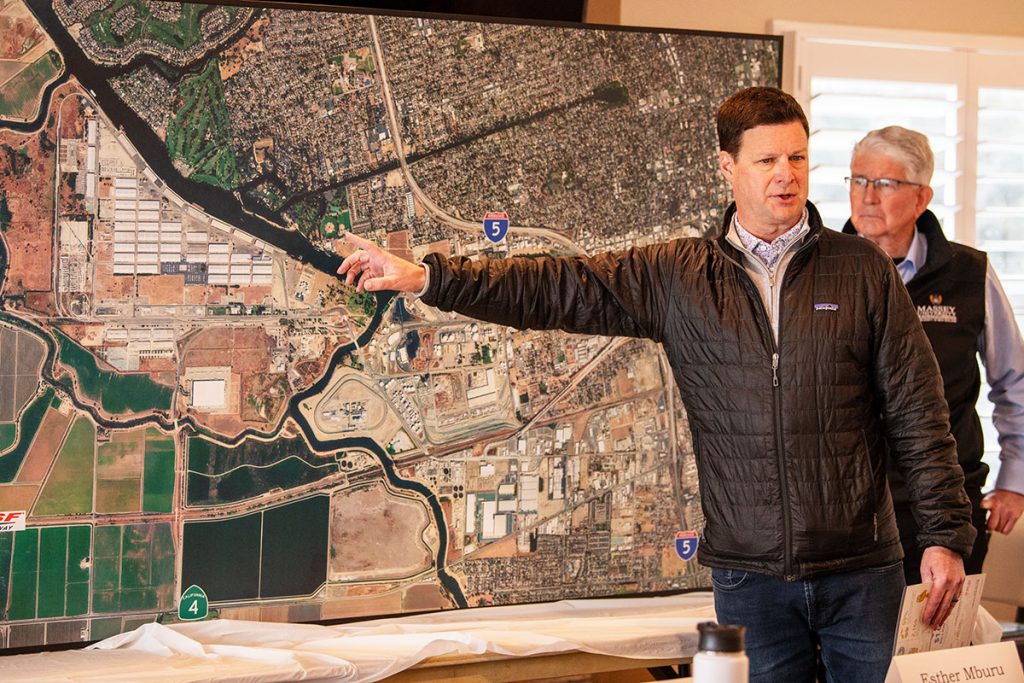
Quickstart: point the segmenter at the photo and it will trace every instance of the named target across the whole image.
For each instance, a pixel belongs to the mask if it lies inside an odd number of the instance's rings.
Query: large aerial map
[[[708,584],[691,550],[702,521],[688,424],[662,352],[650,341],[507,329],[432,310],[411,297],[360,294],[334,277],[349,230],[414,260],[429,252],[475,256],[582,254],[707,233],[717,226],[730,196],[718,173],[713,112],[740,86],[778,83],[780,46],[777,38],[563,27],[128,0],[0,1],[0,648],[100,639],[149,621],[191,618],[178,602],[194,585],[206,593],[211,615],[240,619],[315,621],[498,604],[683,590]]]

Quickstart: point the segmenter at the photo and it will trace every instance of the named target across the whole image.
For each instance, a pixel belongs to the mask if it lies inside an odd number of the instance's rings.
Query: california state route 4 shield
[[[208,613],[208,598],[204,591],[196,585],[193,585],[184,591],[179,602],[178,617],[182,620],[196,620],[205,618]]]
[[[694,531],[680,531],[676,533],[675,544],[677,554],[683,561],[688,561],[695,555],[699,541],[698,533]]]
[[[507,212],[486,212],[483,222],[483,229],[486,237],[492,242],[497,243],[504,239],[509,229],[509,220]]]

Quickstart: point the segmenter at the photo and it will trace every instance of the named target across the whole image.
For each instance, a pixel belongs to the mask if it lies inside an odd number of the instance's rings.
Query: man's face
[[[917,218],[922,214],[933,196],[933,192],[929,186],[900,185],[897,189],[879,193],[870,182],[864,189],[851,183],[850,192],[851,219],[858,233],[875,242],[884,241],[890,243],[904,244],[908,249],[912,239]],[[888,178],[904,181],[910,180],[902,163],[877,151],[866,151],[855,156],[851,162],[851,176],[861,176],[869,179]]]
[[[743,227],[762,239],[772,239],[792,227],[800,220],[806,202],[808,189],[808,138],[800,122],[795,121],[784,124],[756,126],[743,133],[739,150],[735,157],[728,152],[720,151],[720,168],[732,187],[739,220]]]

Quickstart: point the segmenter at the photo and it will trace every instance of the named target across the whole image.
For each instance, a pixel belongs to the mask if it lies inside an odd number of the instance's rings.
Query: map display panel
[[[717,169],[714,114],[720,102],[741,86],[778,84],[781,41],[772,37],[624,30],[124,0],[0,1],[0,648],[100,639],[151,621],[174,622],[183,591],[198,586],[220,618],[311,621],[572,598],[685,590],[708,585],[709,577],[676,534],[701,530],[702,520],[689,428],[664,356],[651,341],[513,330],[434,311],[409,296],[359,294],[334,278],[349,230],[414,260],[430,252],[491,257],[586,254],[716,230],[730,197]]]

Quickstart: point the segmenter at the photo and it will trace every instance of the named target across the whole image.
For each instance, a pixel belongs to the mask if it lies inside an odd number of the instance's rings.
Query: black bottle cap
[[[698,650],[713,652],[744,652],[744,638],[745,628],[737,625],[721,625],[714,622],[703,622],[698,624],[699,638]]]

